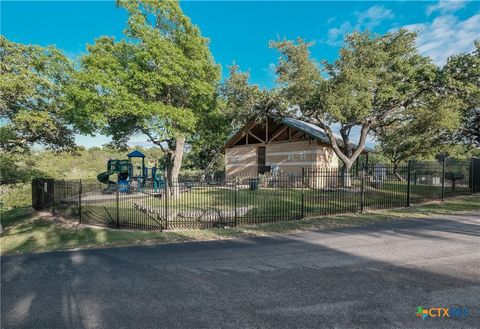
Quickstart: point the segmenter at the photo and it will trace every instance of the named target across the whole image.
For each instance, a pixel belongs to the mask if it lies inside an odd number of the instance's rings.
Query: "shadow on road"
[[[399,221],[362,228],[339,229],[286,236],[141,247],[89,250],[2,257],[2,328],[11,328],[244,328],[251,327],[274,328],[426,328],[474,328],[478,324],[480,307],[478,297],[480,293],[478,242],[480,217],[466,215],[431,220]],[[446,318],[421,320],[414,315],[417,306],[451,307],[456,306],[469,307],[471,315],[465,319]]]

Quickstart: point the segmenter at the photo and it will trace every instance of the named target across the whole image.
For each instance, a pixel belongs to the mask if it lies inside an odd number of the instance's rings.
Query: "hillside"
[[[59,179],[95,179],[98,174],[106,170],[106,164],[109,159],[127,159],[126,155],[134,149],[123,151],[107,148],[92,147],[88,149],[80,148],[76,154],[66,153],[57,153],[50,151],[37,151],[30,154],[18,155],[12,155],[0,154],[0,164],[1,180],[0,201],[5,209],[31,203],[31,198],[30,183],[31,179],[38,177],[45,177]],[[146,155],[146,164],[150,161],[153,163],[162,158],[162,152],[156,148],[145,149],[141,148],[136,148]]]

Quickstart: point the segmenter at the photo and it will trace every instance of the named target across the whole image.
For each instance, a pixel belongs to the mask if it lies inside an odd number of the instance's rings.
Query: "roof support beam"
[[[265,139],[265,143],[268,142],[268,117],[266,118],[265,131],[266,132]]]
[[[305,132],[301,130],[299,130],[291,136],[292,140],[299,139],[301,139],[302,136],[305,135]]]
[[[251,129],[255,124],[255,123],[253,120],[252,122],[248,124],[242,129],[236,133],[234,137],[224,146],[225,148],[233,146],[239,142],[244,136],[245,138],[245,131],[247,131]]]
[[[277,130],[267,143],[269,143],[273,141],[282,133],[289,127],[285,125],[285,126],[282,127]]]
[[[264,143],[266,142],[254,134],[250,131],[249,130],[248,135],[249,135],[253,137],[262,143]]]

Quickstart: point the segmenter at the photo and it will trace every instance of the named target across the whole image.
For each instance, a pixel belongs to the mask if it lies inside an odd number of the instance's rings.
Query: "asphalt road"
[[[480,213],[473,214],[424,220],[400,221],[370,227],[304,233],[293,235],[239,240],[49,253],[1,257],[1,328],[282,328],[480,328]],[[470,313],[466,318],[428,318],[423,320],[415,316],[417,306],[430,307],[467,307]]]

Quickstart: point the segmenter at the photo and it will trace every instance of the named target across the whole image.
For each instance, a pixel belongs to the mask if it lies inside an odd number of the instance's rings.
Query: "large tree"
[[[249,83],[249,72],[241,72],[238,65],[234,64],[229,67],[229,75],[220,86],[218,99],[219,105],[215,120],[206,125],[216,126],[212,132],[203,134],[203,147],[205,151],[209,151],[208,156],[208,164],[205,169],[210,170],[220,163],[219,159],[221,154],[220,150],[229,134],[234,132],[245,125],[248,121],[253,120],[263,121],[268,116],[273,116],[278,115],[280,110],[285,106],[282,103],[282,97],[274,90],[261,89],[258,85],[253,85]]]
[[[249,83],[250,72],[240,71],[239,66],[235,64],[229,67],[229,75],[220,88],[220,94],[224,103],[224,111],[229,119],[233,130],[243,127],[250,120],[255,119],[264,120],[266,116],[276,115],[282,112],[285,107],[285,101],[276,90],[261,89],[258,85],[253,85]]]
[[[436,95],[424,94],[420,101],[406,107],[405,111],[399,115],[387,125],[378,126],[375,130],[375,134],[379,151],[393,164],[393,172],[400,180],[402,177],[397,170],[399,164],[411,158],[432,156],[438,153],[444,153],[454,142],[450,136],[457,131],[460,125],[461,112],[460,111],[461,102],[453,97],[444,98],[440,98]]]
[[[462,111],[462,125],[455,135],[457,141],[466,144],[480,147],[480,40],[475,41],[475,48],[473,52],[469,53],[463,53],[450,57],[445,65],[442,69],[443,79],[443,83],[438,90],[439,94],[446,95],[457,98],[462,103],[461,107]]]
[[[356,32],[346,36],[344,45],[340,50],[338,59],[332,63],[325,61],[319,63],[312,58],[309,49],[310,45],[302,40],[272,42],[271,46],[276,48],[281,54],[277,68],[278,82],[283,93],[290,102],[294,113],[301,113],[301,118],[317,123],[324,129],[330,140],[334,151],[344,164],[343,169],[347,173],[356,159],[363,151],[367,136],[372,130],[388,124],[409,106],[418,101],[422,94],[429,90],[438,73],[438,68],[431,63],[430,59],[419,54],[415,45],[416,34],[403,30],[383,35],[373,35],[368,32]],[[360,128],[360,135],[354,148],[350,135],[355,126]],[[342,142],[338,143],[333,130],[333,125],[339,125]],[[349,185],[350,181],[346,175],[345,185]]]
[[[379,142],[379,147],[383,154],[392,161],[395,169],[400,162],[409,158],[430,156],[439,153],[448,153],[448,150],[453,150],[458,143],[470,146],[480,146],[480,42],[476,41],[474,52],[457,54],[449,58],[446,64],[440,69],[436,79],[428,92],[424,92],[418,100],[405,108],[405,111],[392,120],[389,125],[378,127],[375,132]]]
[[[221,152],[218,152],[224,144],[226,139],[231,131],[230,117],[224,112],[224,103],[218,98],[218,103],[213,110],[199,119],[195,133],[191,135],[187,142],[189,150],[187,156],[188,164],[191,169],[212,170],[223,170],[224,165],[221,161]]]
[[[215,64],[208,46],[208,41],[184,14],[176,1],[139,1],[117,1],[118,5],[126,9],[129,15],[125,39],[117,41],[110,37],[102,37],[96,40],[95,44],[88,47],[88,54],[82,57],[80,70],[75,83],[70,89],[73,102],[72,120],[86,132],[93,132],[97,130],[112,137],[117,144],[125,144],[133,134],[143,134],[165,152],[165,165],[167,178],[171,185],[177,178],[181,165],[186,140],[195,133],[202,117],[208,115],[215,106],[215,93],[220,74],[219,67]],[[178,189],[173,189],[172,193],[177,195]]]
[[[65,119],[65,108],[63,86],[69,81],[73,68],[69,60],[53,46],[43,47],[32,45],[24,45],[7,40],[4,36],[0,36],[0,144],[2,151],[12,152],[27,151],[34,145],[61,150],[71,150],[75,147],[74,138],[74,132],[68,125]]]

